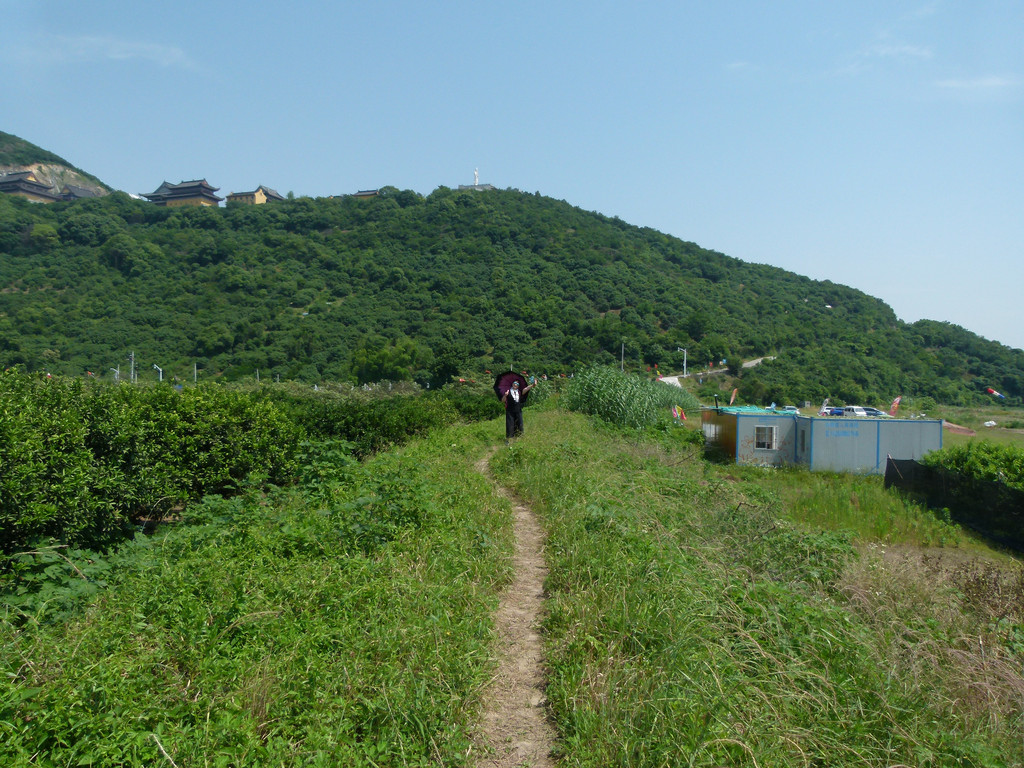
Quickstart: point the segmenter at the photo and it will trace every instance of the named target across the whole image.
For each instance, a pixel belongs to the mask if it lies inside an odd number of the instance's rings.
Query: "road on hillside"
[[[704,377],[726,373],[729,369],[724,366],[708,370],[702,370],[688,373],[686,377],[689,378],[696,376]],[[774,360],[775,356],[765,356],[743,362],[741,367],[745,369],[756,367],[766,360]],[[684,378],[680,373],[675,375],[661,376],[660,380],[677,386],[681,386],[679,379]]]

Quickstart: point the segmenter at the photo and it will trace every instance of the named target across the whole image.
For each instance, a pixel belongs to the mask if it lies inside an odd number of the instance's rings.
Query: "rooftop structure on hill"
[[[58,197],[52,188],[38,181],[32,171],[21,171],[0,175],[0,192],[19,196],[34,202],[48,203],[56,201]]]
[[[249,192],[233,193],[229,194],[226,199],[228,203],[233,203],[255,205],[264,204],[269,201],[281,201],[286,199],[273,189],[260,185],[254,190]]]
[[[200,180],[184,181],[177,184],[171,184],[165,181],[153,192],[142,196],[157,205],[170,207],[183,206],[217,206],[224,199],[213,194],[220,189],[208,184],[205,179]]]
[[[492,191],[496,189],[495,187],[489,184],[480,184],[479,179],[479,173],[478,169],[474,169],[474,185],[459,185],[458,188],[461,191],[467,190],[474,191]]]
[[[70,184],[65,184],[61,189],[59,195],[60,200],[65,201],[71,201],[79,199],[98,197],[99,193],[94,190]]]

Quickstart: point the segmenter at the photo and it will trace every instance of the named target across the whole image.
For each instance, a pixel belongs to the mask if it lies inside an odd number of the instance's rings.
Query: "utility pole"
[[[110,368],[110,370],[114,372],[114,379],[115,383],[119,383],[119,377],[120,373],[119,370],[119,366],[116,368]]]
[[[684,379],[687,375],[687,348],[677,348],[677,352],[680,351],[684,352],[683,375]]]
[[[135,359],[134,352],[131,352],[128,357],[130,364],[130,377],[129,379],[130,383],[136,383],[135,363]]]
[[[620,372],[624,372],[624,338],[621,345],[620,362]]]
[[[154,363],[153,368],[158,371],[158,379],[161,383],[163,379],[163,370],[158,365]]]

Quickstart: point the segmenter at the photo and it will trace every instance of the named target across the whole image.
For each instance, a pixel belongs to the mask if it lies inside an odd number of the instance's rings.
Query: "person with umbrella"
[[[496,393],[505,407],[506,413],[506,439],[509,440],[522,434],[524,430],[523,425],[522,408],[528,393],[535,385],[535,381],[527,383],[525,378],[513,372],[509,372],[498,376],[494,388]]]

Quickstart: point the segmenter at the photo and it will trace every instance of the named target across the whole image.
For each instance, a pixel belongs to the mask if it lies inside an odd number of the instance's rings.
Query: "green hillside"
[[[16,136],[0,131],[0,166],[12,166],[29,165],[37,163],[49,163],[65,165],[71,167],[67,161],[58,156]]]
[[[299,199],[257,207],[167,209],[116,193],[105,198],[42,206],[0,196],[0,360],[7,366],[77,375],[125,370],[131,351],[144,374],[191,378],[195,366],[204,375],[235,379],[254,374],[306,381],[412,379],[424,386],[511,365],[549,374],[569,373],[582,363],[621,361],[632,370],[681,371],[685,348],[690,369],[768,355],[777,359],[741,373],[740,394],[749,402],[821,400],[884,402],[899,394],[929,396],[955,405],[982,401],[990,385],[1018,404],[1024,394],[1024,352],[985,340],[957,326],[927,321],[904,325],[884,303],[852,288],[734,259],[667,235],[573,207],[565,202],[512,190],[479,193],[440,188],[427,196],[386,187],[378,198]]]
[[[18,169],[40,164],[51,166],[62,166],[67,169],[71,180],[79,184],[91,187],[95,186],[104,191],[111,189],[96,177],[76,167],[61,157],[14,135],[0,131],[0,174],[5,168]]]

